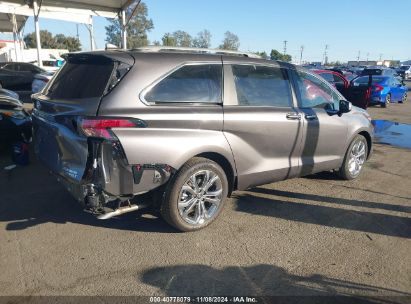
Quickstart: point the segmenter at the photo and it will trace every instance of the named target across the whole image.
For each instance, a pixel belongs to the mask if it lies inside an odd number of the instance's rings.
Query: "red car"
[[[367,87],[358,87],[352,86],[350,81],[341,74],[335,71],[329,70],[311,70],[315,73],[319,75],[324,78],[327,82],[331,83],[346,99],[352,102],[353,105],[366,109],[368,107],[371,94],[371,84]]]

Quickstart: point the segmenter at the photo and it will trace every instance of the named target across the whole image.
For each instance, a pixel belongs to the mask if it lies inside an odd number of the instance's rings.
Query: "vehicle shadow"
[[[99,220],[91,214],[84,212],[81,206],[67,191],[64,187],[57,182],[55,177],[50,174],[39,164],[35,161],[27,167],[18,167],[8,174],[3,169],[5,165],[4,161],[0,163],[1,167],[0,176],[0,222],[7,222],[6,230],[21,230],[46,223],[74,223],[91,226],[113,229],[136,231],[167,233],[176,233],[177,231],[172,228],[160,218],[155,216],[146,216],[147,212],[145,210],[124,215],[120,217],[107,220]]]
[[[411,213],[411,206],[403,206],[383,203],[381,202],[375,202],[350,199],[339,198],[310,194],[294,192],[284,191],[274,189],[260,188],[254,188],[249,191],[256,193],[292,198],[307,200],[330,203],[338,205],[343,205],[361,207],[380,209],[391,211]]]
[[[246,192],[239,193],[235,195],[237,211],[264,216],[269,216],[294,221],[350,230],[407,238],[411,238],[411,218],[404,217],[381,213],[368,212],[349,209],[341,209],[336,205],[357,206],[389,210],[396,209],[395,211],[409,212],[409,209],[402,210],[405,207],[378,203],[334,198],[327,197],[316,195],[312,195],[267,189],[263,188],[256,188]],[[317,202],[331,203],[337,206],[333,207],[319,205],[315,205],[299,201],[284,201],[280,198],[283,197],[310,200]],[[264,193],[265,197],[258,196]]]
[[[400,302],[410,300],[411,294],[364,284],[335,279],[320,275],[303,276],[293,275],[283,268],[271,265],[260,264],[246,267],[232,266],[218,269],[205,265],[187,265],[153,268],[146,271],[138,278],[144,283],[158,288],[168,296],[230,296],[249,295],[262,297],[275,296],[275,303],[398,303],[393,301],[394,297],[402,297]],[[270,303],[270,299],[266,300],[262,302]]]

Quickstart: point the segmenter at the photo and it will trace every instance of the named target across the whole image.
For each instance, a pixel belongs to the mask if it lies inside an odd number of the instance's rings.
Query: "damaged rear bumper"
[[[166,164],[129,164],[126,158],[120,143],[116,141],[103,140],[96,138],[88,138],[88,153],[87,162],[83,177],[78,181],[71,178],[72,170],[69,166],[65,166],[61,173],[54,173],[57,177],[57,179],[71,194],[77,201],[81,202],[86,209],[95,210],[104,207],[110,202],[129,199],[137,195],[146,193],[167,183],[171,176],[176,171]]]

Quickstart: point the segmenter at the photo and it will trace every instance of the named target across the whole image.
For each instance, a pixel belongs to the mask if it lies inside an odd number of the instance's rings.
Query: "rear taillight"
[[[373,87],[373,91],[375,92],[379,92],[383,90],[384,88],[383,86],[376,84],[374,84]]]
[[[90,137],[95,137],[107,139],[111,140],[116,138],[114,134],[111,130],[113,128],[137,128],[146,127],[145,123],[142,120],[130,118],[81,118],[78,125],[80,130],[85,136]]]

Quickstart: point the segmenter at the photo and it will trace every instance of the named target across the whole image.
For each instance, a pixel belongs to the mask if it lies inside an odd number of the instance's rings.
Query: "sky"
[[[212,34],[212,47],[218,47],[227,31],[235,33],[240,39],[240,50],[245,51],[265,51],[269,53],[272,48],[283,52],[284,40],[287,40],[287,53],[293,56],[293,59],[299,61],[301,46],[304,46],[303,61],[322,61],[325,47],[327,44],[329,61],[341,61],[356,60],[360,51],[360,60],[378,60],[381,55],[383,59],[411,60],[411,0],[270,0],[142,0],[147,4],[149,17],[153,20],[154,28],[148,35],[150,41],[160,40],[164,33],[183,29],[194,36],[203,29],[208,29]],[[40,18],[40,28],[48,30],[55,34],[60,33],[76,36],[77,27],[75,23]],[[109,23],[106,19],[99,17],[93,18],[97,48],[105,48],[105,26]],[[88,32],[84,25],[79,25],[79,36],[84,50],[88,50],[90,45]],[[24,30],[24,34],[34,31],[33,19],[29,17]],[[7,35],[0,34],[0,39],[11,38]]]

